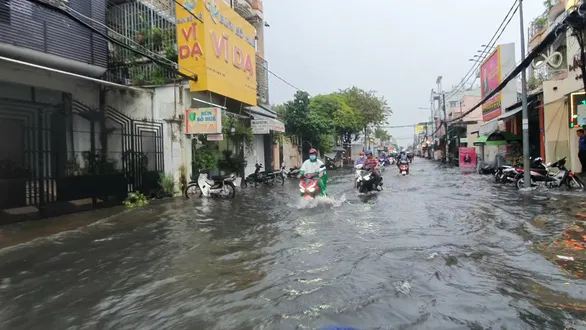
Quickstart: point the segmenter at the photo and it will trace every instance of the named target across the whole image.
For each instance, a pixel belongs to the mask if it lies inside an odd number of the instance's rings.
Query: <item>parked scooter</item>
[[[550,188],[558,188],[564,185],[569,189],[583,190],[585,186],[581,179],[570,170],[565,167],[567,157],[564,157],[556,162],[549,164],[537,169],[532,168],[530,173],[531,175],[531,186],[534,187],[540,185]],[[524,187],[524,169],[518,169],[516,184],[517,188],[520,189]],[[556,173],[550,172],[552,168],[556,168],[560,171]],[[539,156],[536,160],[543,161]]]
[[[245,179],[245,187],[254,184],[255,188],[260,184],[275,184],[275,183],[283,185],[285,177],[284,171],[284,167],[276,171],[272,172],[260,171],[263,167],[262,164],[257,163],[255,166],[255,172],[249,175]]]
[[[370,169],[366,169],[360,164],[355,166],[356,172],[355,177],[356,175],[356,189],[358,189],[359,193],[367,193],[373,191],[377,191],[375,184],[376,179]]]
[[[322,165],[317,173],[307,173],[302,177],[300,182],[299,187],[300,192],[303,199],[312,199],[321,193],[320,188],[318,182],[320,173],[324,172],[326,169],[326,165]]]
[[[286,175],[289,178],[297,178],[300,172],[300,168],[296,167],[292,167],[294,168],[290,168]]]
[[[203,196],[207,197],[212,196],[231,198],[235,196],[236,189],[241,183],[241,179],[234,174],[219,176],[209,176],[209,171],[205,170],[200,171],[198,179],[196,181],[192,181],[188,183],[184,191],[184,196],[189,199],[189,192],[195,189],[195,193],[198,197]]]

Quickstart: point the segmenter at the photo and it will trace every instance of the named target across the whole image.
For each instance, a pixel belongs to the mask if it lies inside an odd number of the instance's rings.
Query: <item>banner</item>
[[[477,160],[476,159],[476,148],[472,147],[460,147],[459,150],[459,166],[460,168],[471,169],[475,169],[476,167]]]
[[[186,134],[222,134],[221,115],[221,109],[217,108],[196,108],[194,109],[187,109],[185,117],[186,125]]]
[[[502,80],[501,48],[500,44],[495,50],[482,64],[480,68],[481,92],[481,97],[485,98],[488,94],[499,86]],[[502,113],[502,92],[498,92],[482,105],[483,121],[487,122],[501,115]]]
[[[269,134],[269,120],[267,119],[254,119],[256,120],[251,120],[251,125],[252,131],[254,135],[260,135]]]

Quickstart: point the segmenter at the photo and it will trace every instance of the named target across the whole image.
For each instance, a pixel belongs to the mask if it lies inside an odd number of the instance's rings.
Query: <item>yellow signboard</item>
[[[190,81],[190,91],[210,91],[231,98],[249,105],[257,105],[257,98],[255,32],[254,27],[241,17],[222,0],[178,0],[176,6],[176,19],[178,47],[178,57],[179,70],[186,75],[198,74],[198,82]]]
[[[218,134],[222,133],[221,109],[217,108],[198,108],[194,109],[187,109],[185,115],[186,129],[185,134]]]
[[[415,128],[415,134],[418,135],[422,133],[425,133],[426,129],[425,130],[426,125],[424,124],[417,124]]]
[[[578,0],[566,0],[566,11],[571,12],[573,12],[575,7],[576,6],[580,4],[580,1]]]

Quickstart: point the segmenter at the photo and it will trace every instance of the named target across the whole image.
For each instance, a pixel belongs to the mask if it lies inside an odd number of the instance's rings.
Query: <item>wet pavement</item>
[[[584,233],[582,195],[559,193],[518,192],[515,188],[492,184],[491,177],[460,173],[458,169],[445,169],[423,159],[416,159],[408,177],[397,176],[397,171],[389,168],[384,174],[386,190],[377,195],[361,198],[352,189],[353,171],[330,172],[330,201],[323,201],[313,208],[301,208],[295,179],[281,187],[248,188],[233,201],[216,199],[163,201],[70,231],[0,250],[0,329],[312,329],[336,324],[349,325],[364,329],[586,329],[586,284],[577,267],[584,262],[579,239]]]

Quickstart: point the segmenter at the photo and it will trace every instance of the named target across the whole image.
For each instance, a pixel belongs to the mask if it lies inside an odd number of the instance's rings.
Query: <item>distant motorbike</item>
[[[246,187],[253,184],[256,188],[260,184],[275,184],[275,183],[283,185],[285,177],[284,168],[278,170],[273,172],[261,171],[263,165],[258,163],[255,166],[255,172],[246,177],[244,182]]]
[[[198,178],[196,181],[192,181],[188,183],[184,191],[184,196],[189,199],[189,192],[195,189],[195,194],[199,196],[206,196],[204,197],[214,196],[230,198],[234,198],[236,190],[235,187],[240,185],[241,178],[238,177],[234,174],[219,176],[209,176],[209,171],[201,170]]]
[[[376,189],[375,182],[375,177],[370,169],[366,169],[361,165],[355,166],[356,172],[356,187],[360,193],[365,193],[377,190]]]
[[[318,182],[320,174],[326,170],[326,165],[322,165],[317,173],[307,173],[302,177],[299,185],[299,189],[302,197],[305,199],[310,199],[314,198],[321,193]]]
[[[399,169],[399,172],[404,176],[409,174],[409,164],[408,160],[401,160],[398,165]]]
[[[547,165],[540,164],[543,166],[539,168],[531,168],[530,177],[531,175],[531,186],[534,187],[540,185],[550,188],[558,188],[564,185],[569,189],[583,190],[585,186],[581,179],[571,171],[565,167],[567,156],[555,162]],[[524,170],[520,168],[516,171],[518,171],[516,183],[517,188],[520,189],[524,187]],[[550,172],[552,168],[557,168],[559,171],[555,173]],[[535,161],[542,162],[542,160],[539,156]]]

